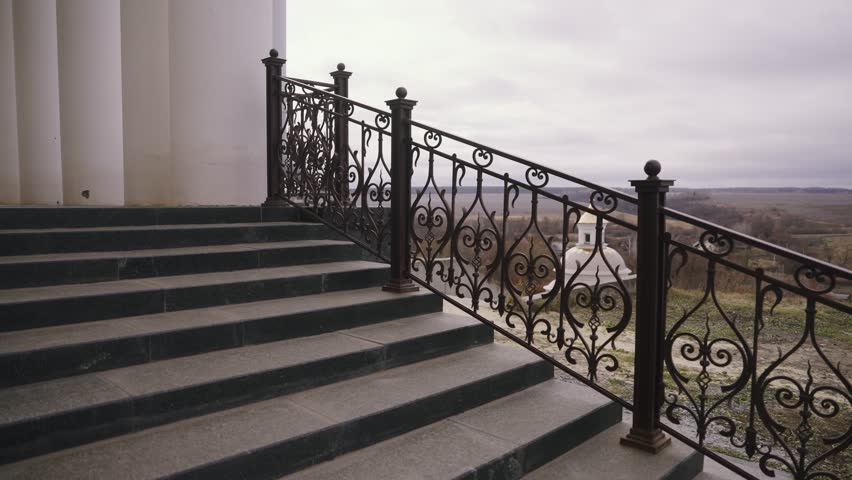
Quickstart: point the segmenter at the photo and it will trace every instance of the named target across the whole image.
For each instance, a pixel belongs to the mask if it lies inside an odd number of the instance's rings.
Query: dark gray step
[[[247,223],[182,225],[132,226],[79,228],[0,230],[0,256],[58,253],[134,250],[265,242],[336,238],[332,232],[321,224],[298,222],[271,222],[267,223]]]
[[[300,216],[296,208],[279,207],[271,208],[256,206],[203,206],[181,207],[61,207],[0,207],[0,229],[74,228],[82,227],[187,224],[226,223],[272,222],[299,220]]]
[[[388,265],[362,261],[348,261],[296,266],[245,270],[97,283],[0,290],[0,331],[19,330],[138,315],[254,301],[381,285],[387,280]]]
[[[374,287],[367,289],[341,291],[232,305],[219,306],[34,329],[0,333],[0,386],[11,386],[217,350],[324,333],[410,316],[442,311],[442,300],[438,296],[425,292],[402,294],[388,293]]]
[[[94,478],[113,479],[262,478],[289,473],[303,467],[392,437],[481,405],[551,378],[553,373],[550,365],[522,349],[492,344],[294,394],[190,419],[0,467],[0,479]]]
[[[356,244],[335,240],[300,240],[302,241],[275,242],[121,251],[49,254],[18,256],[0,256],[0,289],[96,282],[258,268],[361,259],[361,250]]]
[[[493,330],[474,319],[441,313],[434,313],[308,337],[220,351],[0,390],[0,459],[2,463],[141,429],[294,391],[462,350],[474,346],[491,342]]]
[[[552,380],[441,421],[284,477],[288,480],[326,479],[333,480],[410,480],[474,478],[481,479],[516,479],[619,422],[621,418],[621,407],[582,385]]]
[[[703,470],[703,455],[684,444],[674,439],[671,445],[658,453],[654,454],[620,444],[620,439],[630,431],[629,424],[619,423],[555,459],[537,470],[524,477],[527,480],[578,480],[592,478],[612,480],[632,480],[637,479],[660,480],[691,480]]]

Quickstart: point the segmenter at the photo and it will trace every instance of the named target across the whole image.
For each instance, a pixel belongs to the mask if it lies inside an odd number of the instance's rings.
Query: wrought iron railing
[[[798,479],[839,478],[852,441],[852,388],[842,369],[843,348],[825,346],[834,329],[846,329],[852,314],[850,304],[830,297],[839,281],[852,281],[852,272],[665,207],[666,193],[673,181],[659,179],[660,164],[652,160],[645,165],[646,178],[630,182],[638,195],[606,188],[412,120],[413,102],[402,87],[383,110],[348,99],[348,73],[341,63],[330,84],[281,76],[282,61],[274,54],[264,60],[267,69],[268,205],[293,204],[392,265],[386,290],[402,292],[424,287],[633,412],[631,431],[621,442],[656,453],[674,436],[747,478],[758,478],[722,452],[756,460],[765,476],[780,468]],[[794,265],[790,274],[769,272],[758,261],[768,254]],[[736,285],[740,300],[750,288],[746,302],[727,304],[719,280]],[[788,317],[780,325],[770,315],[787,302]],[[801,309],[801,322],[788,320],[795,309]]]
[[[850,281],[850,271],[664,207],[662,216],[694,227],[692,235],[666,235],[668,290],[676,286],[678,272],[695,263],[705,279],[701,294],[687,302],[672,316],[666,332],[665,364],[670,380],[665,398],[665,418],[676,424],[686,416],[696,431],[698,444],[704,446],[714,427],[727,441],[729,447],[746,453],[748,457],[758,461],[762,472],[771,477],[780,466],[798,479],[841,478],[841,470],[848,476],[848,449],[852,441],[852,387],[841,366],[848,361],[847,352],[831,335],[832,328],[849,333],[852,306],[831,297],[841,280]],[[722,275],[745,280],[752,299],[748,315],[740,315],[725,306],[719,280]],[[757,261],[763,255],[780,256],[782,263],[791,263],[790,274],[766,271]],[[772,325],[773,310],[790,305],[788,316],[796,321],[787,325]],[[733,405],[747,406],[738,411]]]

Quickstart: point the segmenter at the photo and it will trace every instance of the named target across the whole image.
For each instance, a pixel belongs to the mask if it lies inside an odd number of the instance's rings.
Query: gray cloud
[[[350,95],[379,106],[402,84],[419,103],[413,115],[419,120],[593,181],[621,187],[639,175],[646,158],[660,158],[667,174],[685,186],[852,186],[852,17],[852,3],[847,0],[766,0],[743,2],[695,1],[627,2],[454,0],[435,0],[427,3],[374,0],[358,2],[340,0],[289,3],[288,66],[290,74],[320,79],[341,59],[355,72],[351,80]]]

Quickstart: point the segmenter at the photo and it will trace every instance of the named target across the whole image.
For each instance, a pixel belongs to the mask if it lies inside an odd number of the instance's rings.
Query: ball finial
[[[269,51],[269,53],[270,57],[277,58],[279,54],[279,52],[275,49],[274,48]]]
[[[402,99],[404,99],[407,95],[407,89],[403,87],[400,87],[396,89],[396,94],[397,98]]]
[[[342,62],[337,64],[337,70],[340,71],[344,71],[346,67],[344,63],[343,64]]]
[[[660,173],[661,169],[661,165],[659,161],[651,159],[647,161],[644,167],[644,172],[650,177],[656,178],[659,173]]]

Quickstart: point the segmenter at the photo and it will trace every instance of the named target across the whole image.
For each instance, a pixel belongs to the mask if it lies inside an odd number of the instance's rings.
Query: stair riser
[[[462,350],[466,348],[492,342],[493,331],[485,325],[473,325],[441,334],[403,341],[345,355],[227,380],[193,388],[177,390],[162,394],[103,404],[91,409],[66,413],[0,429],[0,463],[6,463],[151,427],[182,419],[302,390]],[[506,385],[496,382],[491,388],[506,389]],[[540,373],[526,373],[532,379],[539,378]],[[421,355],[410,354],[419,349],[423,351]]]
[[[208,327],[62,347],[15,355],[0,356],[0,388],[98,371],[218,350],[336,331],[394,319],[442,311],[441,298],[433,295],[423,295],[347,306],[252,319],[237,323],[223,324]],[[392,357],[422,353],[416,349],[411,352],[395,352]]]
[[[683,460],[664,476],[659,479],[661,480],[691,480],[703,471],[704,457],[699,451],[693,451],[690,455]]]
[[[478,466],[464,476],[459,478],[467,480],[486,479],[502,479],[513,480],[541,466],[621,421],[622,413],[621,406],[615,403],[609,403],[577,418],[571,422],[560,425],[558,429],[540,437],[528,444],[515,449],[500,458]]]
[[[476,407],[552,378],[553,370],[549,364],[539,362],[407,404],[397,408],[367,416],[289,441],[270,446],[266,448],[243,453],[226,461],[208,465],[170,477],[174,479],[224,478],[240,478],[250,471],[252,478],[268,478],[293,472],[308,466],[381,441]]]
[[[523,472],[527,473],[547,463],[596,435],[622,421],[622,409],[619,404],[611,402],[586,415],[578,418],[573,422],[563,425],[556,430],[535,440],[517,451],[516,458],[521,459],[520,463],[523,467]]]
[[[289,221],[296,221],[301,218],[296,208],[264,208],[256,207],[198,207],[154,208],[150,207],[86,208],[63,207],[59,208],[0,208],[0,229],[74,228],[106,226],[129,226],[187,224],[243,223]]]
[[[294,277],[171,289],[167,290],[136,292],[19,303],[0,306],[0,331],[27,329],[122,317],[198,308],[320,293],[331,291],[379,286],[387,281],[388,269],[369,269]]]
[[[267,225],[236,227],[221,227],[213,225],[202,228],[191,228],[100,231],[72,231],[54,232],[8,233],[0,235],[0,255],[22,255],[56,253],[138,250],[147,249],[189,247],[197,246],[296,240],[325,239],[333,238],[331,231],[319,224],[293,224],[289,225]]]
[[[122,257],[75,261],[35,262],[0,265],[0,289],[97,282],[237,270],[352,260],[359,260],[361,256],[360,248],[355,245],[334,245],[295,247],[261,250],[251,250],[236,252],[225,252],[143,257]]]

